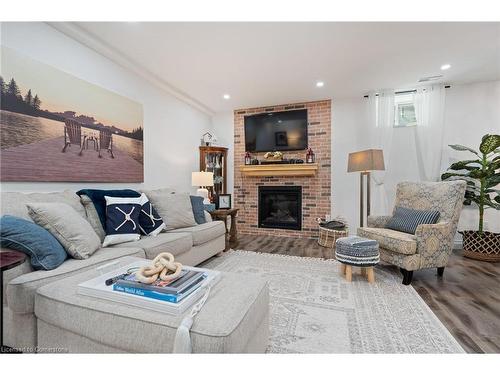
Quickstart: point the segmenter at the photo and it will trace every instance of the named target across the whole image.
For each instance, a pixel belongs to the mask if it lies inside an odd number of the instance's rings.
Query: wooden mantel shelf
[[[240,170],[243,175],[251,177],[263,177],[286,176],[313,176],[317,173],[318,167],[318,163],[309,164],[303,163],[305,164],[276,164],[254,165],[241,165]]]

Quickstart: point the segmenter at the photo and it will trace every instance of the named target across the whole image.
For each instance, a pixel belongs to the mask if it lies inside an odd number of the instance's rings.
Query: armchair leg
[[[405,285],[410,285],[412,280],[413,275],[413,271],[408,271],[404,269],[400,268],[402,269],[400,269],[403,275],[403,279],[402,284]]]
[[[445,267],[438,267],[437,269],[437,273],[439,277],[442,277],[443,276]]]

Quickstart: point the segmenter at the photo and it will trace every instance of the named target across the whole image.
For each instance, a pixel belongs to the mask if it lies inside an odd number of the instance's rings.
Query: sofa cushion
[[[358,236],[369,238],[378,241],[380,247],[397,253],[410,255],[416,253],[417,247],[416,238],[414,235],[385,228],[378,228],[362,227],[357,230]]]
[[[162,252],[170,252],[175,256],[188,251],[192,248],[193,242],[191,235],[187,233],[176,233],[169,232],[165,233],[161,233],[156,236],[144,236],[138,241],[116,245],[118,247],[141,247],[145,252],[146,258],[152,259]]]
[[[84,208],[80,201],[80,198],[72,191],[67,190],[62,192],[46,193],[30,193],[8,192],[1,192],[1,214],[4,215],[8,214],[9,215],[20,217],[27,220],[33,221],[28,212],[26,204],[31,203],[66,203],[78,212],[82,217],[86,218],[86,213]]]
[[[195,226],[196,224],[193,213],[190,196],[188,193],[178,193],[168,189],[160,189],[156,190],[143,191],[164,221],[167,230]]]
[[[144,251],[139,248],[129,248],[118,247],[114,248],[101,248],[94,253],[91,257],[84,260],[73,259],[69,259],[56,269],[48,271],[36,271],[24,274],[11,280],[7,286],[7,304],[15,313],[32,313],[34,310],[34,299],[36,290],[42,286],[67,277],[90,269],[94,269],[98,266],[122,257],[127,256],[145,257]]]
[[[86,259],[96,251],[101,245],[100,240],[89,223],[67,204],[63,203],[28,203],[28,208],[29,214],[36,223],[49,231],[60,243],[71,257],[78,259]]]
[[[198,246],[207,242],[215,239],[220,236],[224,236],[226,232],[224,224],[222,221],[213,221],[206,223],[202,224],[191,227],[176,229],[169,232],[172,233],[190,233],[192,236],[194,246]]]

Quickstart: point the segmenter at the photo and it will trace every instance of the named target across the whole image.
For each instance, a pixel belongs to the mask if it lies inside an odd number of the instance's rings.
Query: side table
[[[226,229],[226,246],[225,250],[229,250],[231,247],[235,247],[238,245],[237,232],[236,220],[236,216],[239,210],[240,209],[234,208],[229,209],[219,209],[209,212],[213,220],[223,221]],[[227,218],[229,215],[231,218],[231,226],[228,232],[227,225]]]
[[[0,325],[2,333],[0,339],[1,353],[20,353],[12,348],[3,345],[3,273],[7,270],[15,267],[25,262],[26,258],[25,254],[21,252],[10,250],[0,251],[0,283],[2,303],[2,307],[0,310]]]

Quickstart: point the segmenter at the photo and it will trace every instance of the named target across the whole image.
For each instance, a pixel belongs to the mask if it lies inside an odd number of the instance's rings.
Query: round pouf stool
[[[375,280],[373,266],[379,263],[379,246],[377,241],[357,236],[350,236],[337,239],[335,250],[335,256],[338,261],[342,263],[341,271],[349,283],[352,279],[352,268],[353,266],[361,268],[361,273],[367,276],[368,283],[373,283]]]

